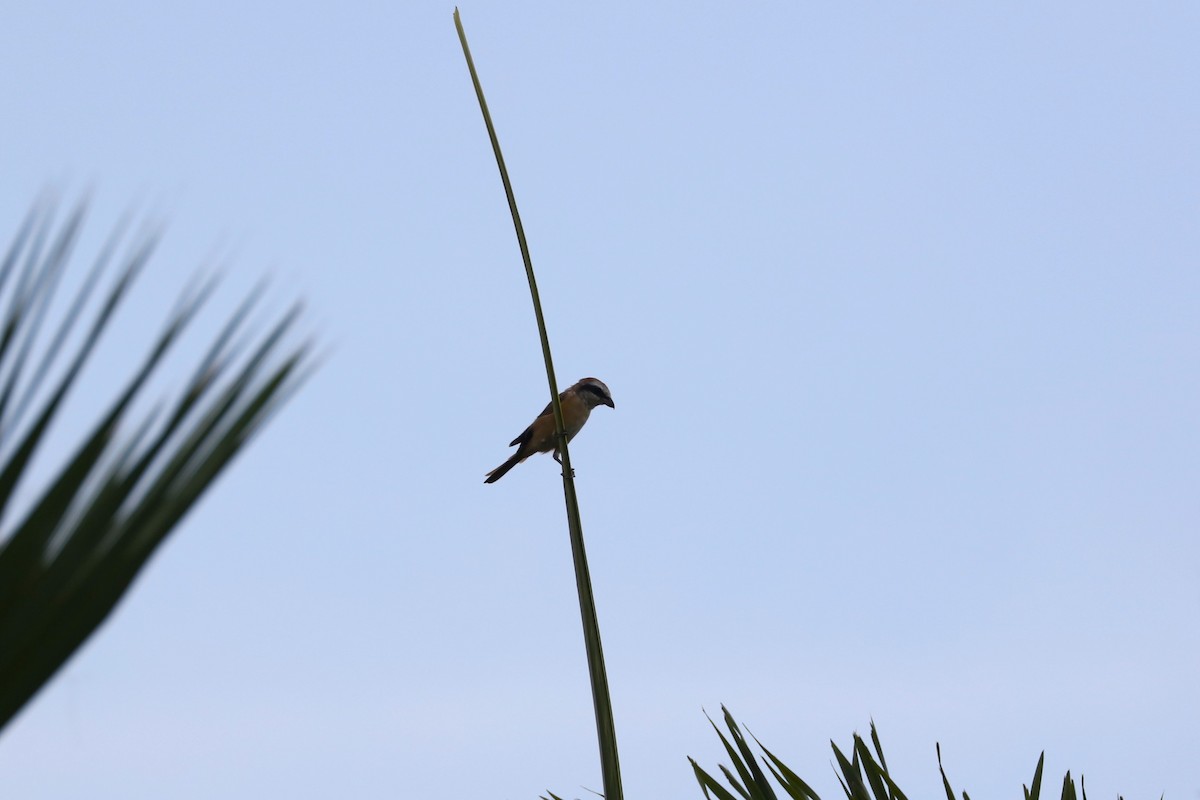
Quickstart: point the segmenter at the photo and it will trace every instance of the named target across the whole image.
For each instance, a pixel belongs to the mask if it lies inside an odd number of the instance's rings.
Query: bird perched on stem
[[[582,379],[559,395],[567,443],[583,428],[593,408],[603,405],[616,409],[608,387],[598,379],[589,377]],[[509,459],[486,475],[485,483],[494,483],[502,477],[512,468],[533,454],[554,451],[554,459],[561,464],[560,452],[556,440],[556,426],[551,403],[545,408],[532,424],[511,442],[510,446],[519,445],[518,449]]]

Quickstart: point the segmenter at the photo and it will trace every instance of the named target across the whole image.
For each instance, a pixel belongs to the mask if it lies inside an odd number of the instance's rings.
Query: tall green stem
[[[507,198],[528,280],[540,337],[563,466],[564,492],[587,657],[593,695],[605,796],[606,800],[623,800],[615,728],[600,635],[582,531],[577,499],[549,342],[529,250],[512,187],[495,130],[469,48],[457,7],[454,13],[455,24],[495,156]]]

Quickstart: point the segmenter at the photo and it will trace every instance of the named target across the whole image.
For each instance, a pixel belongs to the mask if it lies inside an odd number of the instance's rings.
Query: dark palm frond
[[[768,768],[777,781],[785,790],[791,800],[819,800],[818,796],[812,788],[797,775],[784,763],[755,738],[756,742],[766,756]]]
[[[860,751],[858,747],[859,737],[857,733],[853,736],[852,759],[848,760],[834,742],[830,742],[841,774],[838,779],[842,781],[842,786],[848,800],[873,800],[872,796],[863,780],[863,772],[860,760]]]
[[[688,756],[688,760],[692,767],[697,780],[701,787],[705,797],[710,798],[715,797],[719,800],[738,800],[733,794],[722,786],[692,758]]]
[[[0,317],[0,520],[5,524],[0,539],[0,729],[7,725],[110,614],[155,550],[247,442],[302,383],[311,370],[309,342],[288,343],[300,311],[292,307],[261,337],[242,332],[261,292],[255,292],[233,313],[178,396],[139,420],[131,420],[133,406],[212,293],[211,280],[186,293],[119,392],[16,524],[7,524],[12,499],[95,348],[155,246],[153,235],[124,246],[122,229],[109,239],[53,332],[42,336],[52,301],[82,227],[84,208],[82,203],[56,228],[51,207],[35,208],[20,227],[0,266],[0,296],[7,292],[7,303]],[[85,323],[85,311],[113,262],[119,262],[116,275]],[[73,335],[81,341],[71,355],[60,355]]]
[[[1045,753],[1043,751],[1040,755],[1030,787],[1022,787],[1024,791],[1025,800],[1040,800],[1041,783],[1042,779]]]
[[[935,747],[938,765],[943,784],[944,790],[946,794],[947,800],[956,800],[954,792],[943,767],[939,743],[935,743]],[[1026,800],[1029,800],[1028,790],[1026,788]]]
[[[904,794],[890,777],[883,758],[882,749],[879,743],[874,723],[871,722],[871,737],[876,749],[874,754],[868,749],[865,741],[859,736],[854,736],[854,744],[863,771],[866,775],[872,790],[872,795],[875,800],[908,800]]]
[[[861,736],[854,734],[850,759],[831,741],[836,763],[835,775],[848,800],[907,800],[905,795],[893,779],[886,762],[876,728],[872,720],[870,737],[871,747]],[[733,764],[733,768],[718,767],[735,792],[724,787],[692,759],[688,758],[705,797],[720,800],[746,800],[775,797],[774,791],[757,765],[757,757],[749,747],[728,710],[722,707],[730,734],[729,738],[709,719]],[[765,756],[763,760],[775,780],[793,800],[819,800],[817,794],[790,769],[755,738],[755,742]],[[1069,770],[1064,777],[1061,800],[1086,800],[1086,791],[1081,775],[1078,794]],[[1044,751],[1038,761],[1030,788],[1023,787],[1025,800],[1039,800],[1044,764]],[[955,795],[942,765],[940,743],[936,747],[938,765],[947,800],[955,800]],[[964,791],[962,800],[969,800],[969,795]]]
[[[1071,777],[1069,770],[1064,778],[1061,800],[1077,800],[1074,782]]]
[[[688,759],[706,797],[714,796],[722,800],[777,800],[778,796],[742,731],[726,707],[722,706],[723,717],[730,734],[728,738],[709,716],[709,721],[718,736],[733,767],[718,765],[719,770],[736,793],[737,797],[721,785],[693,759]],[[772,754],[755,738],[755,742],[767,757],[763,760],[768,770],[791,800],[820,800],[815,792],[789,768]]]
[[[737,724],[725,706],[722,705],[723,717],[734,743],[738,747],[735,754],[730,743],[710,719],[734,765],[742,782],[746,788],[747,796],[751,800],[778,800],[775,793],[758,763],[756,756],[750,748]],[[727,770],[722,770],[732,782],[732,777]]]

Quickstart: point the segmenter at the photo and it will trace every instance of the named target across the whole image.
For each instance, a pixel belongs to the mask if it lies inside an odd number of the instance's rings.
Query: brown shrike
[[[535,453],[554,451],[554,460],[562,463],[556,440],[556,426],[551,404],[547,404],[546,408],[520,435],[510,442],[510,446],[519,445],[518,449],[509,459],[486,475],[485,483],[495,483],[513,467]],[[600,405],[616,408],[609,389],[602,381],[589,377],[581,380],[563,392],[559,396],[566,436],[568,442],[581,430],[588,418],[592,409]]]

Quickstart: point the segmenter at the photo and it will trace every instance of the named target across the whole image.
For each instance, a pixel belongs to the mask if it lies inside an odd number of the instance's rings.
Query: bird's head
[[[609,388],[597,378],[589,377],[580,380],[572,388],[587,404],[590,409],[600,405],[604,405],[616,409]]]

